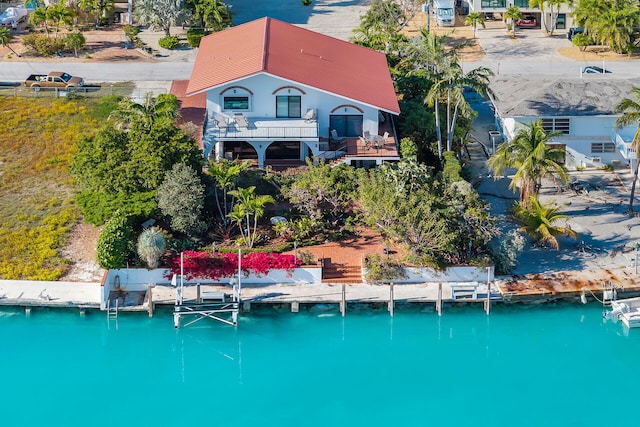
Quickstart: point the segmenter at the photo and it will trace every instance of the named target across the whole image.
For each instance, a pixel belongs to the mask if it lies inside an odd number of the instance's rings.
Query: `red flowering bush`
[[[208,279],[217,280],[224,277],[230,277],[238,272],[238,258],[237,254],[231,253],[219,253],[214,255],[210,252],[183,251],[184,266],[184,274],[187,280],[197,279]],[[292,271],[296,266],[301,265],[301,261],[292,255],[274,253],[257,252],[241,255],[241,267],[242,271],[245,276],[251,273],[258,275],[266,275],[270,270],[274,269]],[[171,259],[169,263],[170,267],[170,276],[181,273],[180,256],[176,256]]]

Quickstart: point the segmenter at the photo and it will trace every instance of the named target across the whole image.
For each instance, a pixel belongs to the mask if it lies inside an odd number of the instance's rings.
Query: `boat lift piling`
[[[228,295],[223,292],[201,292],[201,287],[200,283],[196,284],[196,298],[191,300],[185,299],[184,288],[184,263],[183,254],[181,254],[181,265],[180,276],[174,275],[172,279],[172,285],[176,287],[176,301],[174,307],[174,328],[180,328],[182,317],[192,315],[196,317],[183,325],[185,327],[205,318],[209,318],[232,326],[237,326],[238,320],[238,314],[241,302],[241,254],[240,250],[238,256],[239,260],[238,267],[237,282],[232,278],[233,291],[231,295]],[[227,317],[222,317],[230,315],[231,319]]]

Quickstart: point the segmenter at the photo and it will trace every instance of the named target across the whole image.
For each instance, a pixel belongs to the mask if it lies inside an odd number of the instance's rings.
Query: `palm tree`
[[[531,199],[537,199],[543,177],[551,177],[555,182],[558,178],[564,183],[568,183],[568,175],[562,164],[564,153],[563,149],[553,147],[547,144],[552,137],[559,135],[559,132],[545,132],[542,126],[542,121],[538,120],[520,129],[512,140],[499,146],[495,154],[489,159],[489,166],[494,173],[495,180],[509,168],[516,168],[517,170],[510,184],[511,189],[520,188],[520,202],[526,210]]]
[[[406,54],[398,65],[398,70],[407,70],[408,75],[421,77],[431,81],[438,81],[443,80],[445,76],[450,75],[452,64],[458,64],[457,60],[459,51],[470,44],[468,43],[458,43],[450,47],[446,47],[447,35],[438,35],[431,33],[426,29],[422,28],[419,36],[413,38]],[[440,101],[446,94],[446,89],[443,93],[442,87],[432,93],[425,98],[424,103],[434,108],[439,158],[442,159],[442,136],[440,122]]]
[[[138,239],[137,249],[139,257],[146,263],[149,269],[153,269],[157,267],[161,256],[165,253],[166,244],[162,230],[157,227],[152,227],[143,231],[140,235]]]
[[[485,27],[485,21],[483,15],[479,12],[470,12],[466,17],[464,23],[465,25],[469,25],[473,26],[474,34],[474,38],[476,38],[476,34],[477,26],[479,23],[484,29]]]
[[[199,26],[203,28],[213,29],[215,31],[219,31],[225,28],[232,26],[232,22],[233,14],[230,9],[229,6],[220,0],[192,0],[187,2],[190,9],[193,10],[193,17]]]
[[[191,12],[184,8],[184,0],[141,0],[136,2],[134,14],[137,20],[141,23],[149,26],[152,30],[156,31],[160,30],[164,31],[165,36],[170,36],[170,27],[181,24],[190,19]]]
[[[47,9],[48,16],[51,21],[55,24],[55,32],[57,36],[57,32],[58,34],[60,24],[65,24],[69,25],[73,22],[73,18],[75,14],[74,10],[67,8],[64,1],[62,1],[56,5],[52,5]]]
[[[22,56],[16,52],[11,48],[10,43],[13,38],[13,34],[12,33],[9,29],[5,27],[1,27],[0,30],[0,45],[4,47],[8,47],[13,53],[19,57]]]
[[[237,223],[241,231],[243,240],[248,247],[252,248],[255,242],[258,219],[264,215],[264,207],[268,204],[276,202],[271,195],[255,195],[255,185],[248,188],[240,188],[228,192],[237,198],[237,202],[234,207],[232,212],[229,214],[229,218]],[[251,217],[253,217],[253,231],[251,228]],[[242,226],[244,221],[245,227]]]
[[[48,30],[49,10],[49,6],[41,6],[36,9],[30,14],[28,19],[30,23],[36,27],[41,26],[39,25],[44,25],[45,32],[47,35],[49,34]]]
[[[637,100],[629,98],[625,98],[618,103],[615,108],[615,111],[619,113],[623,113],[615,122],[616,129],[620,127],[624,127],[637,122],[638,127],[630,146],[635,150],[636,155],[635,164],[633,169],[634,173],[634,177],[631,189],[630,202],[629,201],[628,213],[633,213],[633,208],[634,196],[640,163],[640,159],[638,154],[640,150],[640,87],[633,87],[631,91]]]
[[[117,108],[110,114],[109,119],[114,121],[118,129],[126,129],[138,122],[140,124],[149,130],[155,122],[159,120],[165,120],[173,123],[178,116],[178,104],[177,99],[174,95],[166,94],[161,94],[155,99],[151,93],[147,93],[143,102],[140,104],[130,99],[126,99],[120,102]]]
[[[229,227],[227,223],[227,219],[235,204],[235,196],[229,202],[229,192],[235,188],[238,177],[251,166],[251,161],[241,161],[235,160],[231,162],[227,160],[223,159],[219,161],[211,163],[207,172],[214,180],[216,184],[214,187],[216,202],[222,225],[222,231],[226,238],[228,235]],[[222,203],[218,192],[222,190]]]
[[[556,225],[560,220],[568,218],[562,214],[558,214],[559,207],[548,204],[542,205],[537,198],[531,196],[527,208],[521,203],[517,203],[514,208],[514,213],[522,225],[519,231],[525,231],[541,244],[550,246],[557,250],[559,249],[558,236],[564,235],[575,239],[578,235],[569,225],[563,226]]]
[[[96,26],[100,25],[100,17],[106,17],[113,8],[115,4],[114,0],[80,0],[78,3],[80,7],[84,10],[95,13],[95,24]]]
[[[493,93],[489,87],[489,79],[493,74],[492,70],[486,67],[479,67],[465,73],[458,62],[454,62],[441,74],[430,90],[427,99],[430,103],[434,101],[439,97],[446,93],[447,113],[447,143],[446,147],[447,151],[451,151],[453,147],[453,137],[457,118],[459,114],[464,117],[471,117],[472,113],[471,107],[464,97],[463,91],[465,86],[474,90],[484,98]],[[451,109],[453,103],[454,105],[454,110],[452,115]]]
[[[633,5],[628,4],[620,8],[610,8],[606,10],[599,17],[591,29],[593,37],[600,43],[607,45],[613,50],[618,53],[626,52],[630,53],[633,47],[633,43],[636,39],[636,29],[640,23],[640,15],[637,4]]]
[[[517,24],[516,26],[516,21],[524,18],[524,16],[520,10],[517,6],[510,6],[505,12],[504,14],[504,18],[509,19],[511,19],[511,22],[513,34],[515,37],[516,30]]]

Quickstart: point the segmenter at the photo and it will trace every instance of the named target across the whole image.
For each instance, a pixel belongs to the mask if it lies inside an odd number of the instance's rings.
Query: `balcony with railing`
[[[276,139],[317,140],[319,137],[318,124],[316,120],[306,120],[303,118],[265,118],[257,117],[237,116],[232,118],[210,118],[207,124],[207,134],[213,136],[217,139],[237,139],[246,140],[257,139],[272,140]]]
[[[613,141],[616,146],[616,148],[621,154],[624,158],[628,160],[636,158],[636,150],[632,147],[633,135],[622,135],[617,132],[614,134]]]

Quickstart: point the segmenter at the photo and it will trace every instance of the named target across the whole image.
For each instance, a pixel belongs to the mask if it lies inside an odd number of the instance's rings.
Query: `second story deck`
[[[218,139],[239,139],[243,140],[260,139],[286,139],[309,140],[318,140],[319,136],[318,125],[317,121],[311,121],[300,118],[281,118],[249,117],[242,115],[237,115],[233,117],[228,117],[219,115],[215,115],[209,118],[207,125],[208,133]]]

